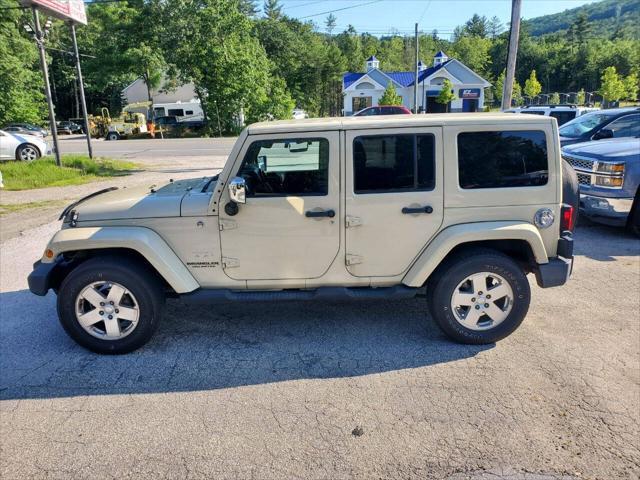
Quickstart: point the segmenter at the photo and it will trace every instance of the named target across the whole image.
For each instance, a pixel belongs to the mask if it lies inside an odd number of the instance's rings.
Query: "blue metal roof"
[[[438,51],[434,57],[435,58],[440,58],[447,57],[447,56],[443,51],[439,51],[439,53]]]
[[[415,73],[410,71],[408,72],[381,72],[393,80],[402,87],[408,87],[414,85]],[[344,88],[346,89],[365,75],[367,73],[360,73],[348,72],[343,75],[343,80]],[[418,82],[420,82],[425,78],[431,75],[448,64],[453,60],[449,60],[435,67],[430,67],[420,72],[419,71]],[[373,70],[368,73],[371,74],[379,71]],[[374,80],[382,84],[376,77]],[[386,83],[382,85],[386,87]]]
[[[377,58],[373,55],[371,56],[366,60],[369,61],[377,61]]]

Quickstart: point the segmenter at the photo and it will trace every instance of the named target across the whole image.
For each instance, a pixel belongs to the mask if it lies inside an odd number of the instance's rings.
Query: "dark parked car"
[[[640,203],[639,196],[640,174],[640,138],[622,138],[603,141],[594,141],[567,146],[562,149],[562,155],[573,167],[577,173],[580,192],[580,213],[598,222],[616,226],[627,226],[640,236]]]
[[[385,115],[408,114],[412,113],[407,107],[401,106],[396,106],[387,105],[383,106],[378,106],[368,107],[355,113],[354,116],[362,116]]]
[[[45,129],[35,125],[27,123],[11,123],[2,129],[14,133],[20,133],[20,131],[15,129],[22,129],[30,133],[23,132],[26,134],[45,137],[50,133]]]
[[[640,107],[627,107],[625,108],[620,108],[596,111],[585,114],[561,126],[559,130],[561,145],[563,146],[595,140],[626,137],[640,136]]]
[[[68,134],[77,133],[82,133],[82,126],[76,123],[69,121],[61,121],[57,123],[57,133],[64,133]]]

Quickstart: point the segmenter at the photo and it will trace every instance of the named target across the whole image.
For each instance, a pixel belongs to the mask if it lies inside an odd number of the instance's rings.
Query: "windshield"
[[[562,126],[559,130],[560,137],[575,138],[579,137],[617,114],[616,113],[592,112],[578,117]]]

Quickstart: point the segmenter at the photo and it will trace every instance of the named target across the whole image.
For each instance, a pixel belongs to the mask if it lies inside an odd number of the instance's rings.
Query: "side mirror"
[[[599,131],[593,136],[593,140],[608,139],[613,138],[614,134],[613,130],[605,128]]]
[[[229,189],[230,198],[234,203],[239,204],[246,204],[246,183],[243,177],[235,177],[230,180],[228,187]]]

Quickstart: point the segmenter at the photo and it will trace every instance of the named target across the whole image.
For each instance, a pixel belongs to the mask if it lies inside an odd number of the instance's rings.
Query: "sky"
[[[496,15],[505,26],[510,21],[511,0],[280,0],[285,15],[306,21],[312,20],[323,30],[328,11],[335,10],[334,14],[337,18],[337,26],[333,33],[342,31],[351,23],[359,33],[365,31],[377,35],[382,35],[396,31],[401,34],[414,32],[414,23],[419,22],[419,30],[430,32],[437,28],[442,38],[448,38],[455,27],[462,24],[475,13],[491,18]],[[522,17],[526,19],[559,12],[593,2],[598,0],[522,0]]]

